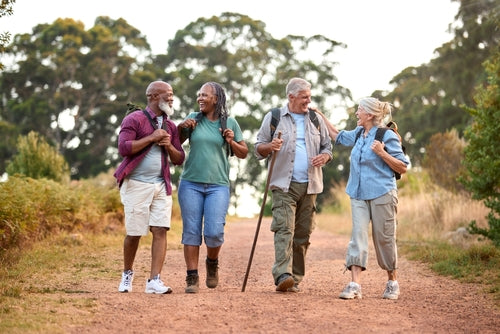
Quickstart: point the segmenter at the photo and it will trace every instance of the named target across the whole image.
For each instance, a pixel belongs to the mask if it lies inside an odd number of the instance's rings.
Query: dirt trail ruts
[[[72,333],[264,333],[490,333],[500,333],[500,312],[491,299],[484,294],[479,286],[472,284],[465,284],[435,275],[423,265],[400,258],[398,281],[402,292],[398,301],[383,300],[381,296],[386,282],[386,273],[377,266],[372,247],[367,271],[362,276],[363,300],[340,300],[338,295],[350,277],[349,272],[344,272],[344,258],[348,237],[335,235],[316,229],[313,233],[307,257],[307,271],[299,293],[276,293],[271,273],[274,254],[272,234],[269,230],[270,219],[263,219],[245,292],[241,291],[255,232],[257,219],[227,224],[226,241],[220,254],[219,286],[213,290],[205,287],[204,245],[200,255],[200,292],[196,294],[184,294],[185,267],[182,249],[168,250],[162,277],[166,284],[173,288],[173,293],[168,295],[150,295],[144,293],[146,276],[149,272],[149,247],[139,249],[135,267],[134,291],[127,294],[117,293],[121,263],[121,249],[117,249],[109,260],[117,263],[117,279],[102,281],[89,279],[81,289],[90,292],[90,297],[96,299],[98,307],[89,326],[69,326],[66,331]]]

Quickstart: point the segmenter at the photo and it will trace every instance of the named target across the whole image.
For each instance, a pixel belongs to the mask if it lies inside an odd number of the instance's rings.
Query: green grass
[[[411,260],[427,263],[431,269],[440,275],[451,277],[465,283],[475,283],[483,285],[486,293],[491,293],[497,304],[500,307],[500,250],[487,242],[472,245],[468,248],[461,248],[454,246],[442,241],[422,242],[403,242],[399,242],[399,248],[402,254]]]

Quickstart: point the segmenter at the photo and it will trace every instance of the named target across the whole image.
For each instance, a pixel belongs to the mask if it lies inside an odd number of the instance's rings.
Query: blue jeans
[[[192,182],[185,180],[181,180],[178,191],[178,199],[183,223],[182,244],[186,245],[197,246],[201,245],[203,235],[206,247],[215,248],[221,246],[224,241],[224,231],[225,221],[229,205],[230,194],[230,190],[228,186]]]

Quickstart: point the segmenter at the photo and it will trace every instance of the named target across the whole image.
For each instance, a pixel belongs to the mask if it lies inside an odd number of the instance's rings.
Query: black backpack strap
[[[156,124],[155,123],[151,117],[151,116],[148,111],[143,109],[144,110],[142,110],[144,114],[145,114],[153,128],[153,129],[157,129],[160,127]]]
[[[277,127],[280,121],[281,114],[280,116],[281,111],[280,108],[274,108],[272,109],[271,110],[272,116],[270,125],[271,133],[271,138],[274,137],[274,134]]]
[[[388,129],[389,128],[383,127],[378,127],[375,136],[375,140],[377,140],[381,142],[383,142],[383,140],[385,133]]]
[[[310,119],[313,123],[316,128],[320,131],[320,125],[319,120],[315,111],[311,109],[309,109],[309,117]]]
[[[225,129],[227,128],[227,118],[223,116],[220,117],[221,126],[221,130],[222,130],[221,134],[223,134]],[[234,156],[234,152],[232,150],[230,146],[225,140],[224,134],[223,136],[226,148],[226,155],[229,156]],[[201,112],[200,113],[201,115]]]
[[[355,140],[354,142],[355,144],[361,135],[363,130],[362,128],[361,128],[356,134]]]

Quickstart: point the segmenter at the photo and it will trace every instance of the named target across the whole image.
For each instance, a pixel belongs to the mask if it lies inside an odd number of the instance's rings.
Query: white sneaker
[[[350,282],[344,289],[340,294],[339,297],[342,299],[354,299],[359,298],[357,299],[362,299],[361,287],[358,283],[352,282]]]
[[[398,299],[398,297],[400,293],[399,285],[397,281],[393,281],[389,280],[386,285],[386,287],[383,294],[383,298],[386,299],[390,299],[394,300]]]
[[[172,289],[169,287],[164,285],[164,284],[161,280],[159,274],[152,279],[148,279],[146,286],[145,292],[147,293],[158,294],[168,294],[172,292]]]
[[[131,270],[128,270],[124,272],[123,271],[122,276],[121,283],[120,283],[118,291],[123,293],[124,292],[131,292],[132,290],[132,285],[134,274],[135,273]]]

